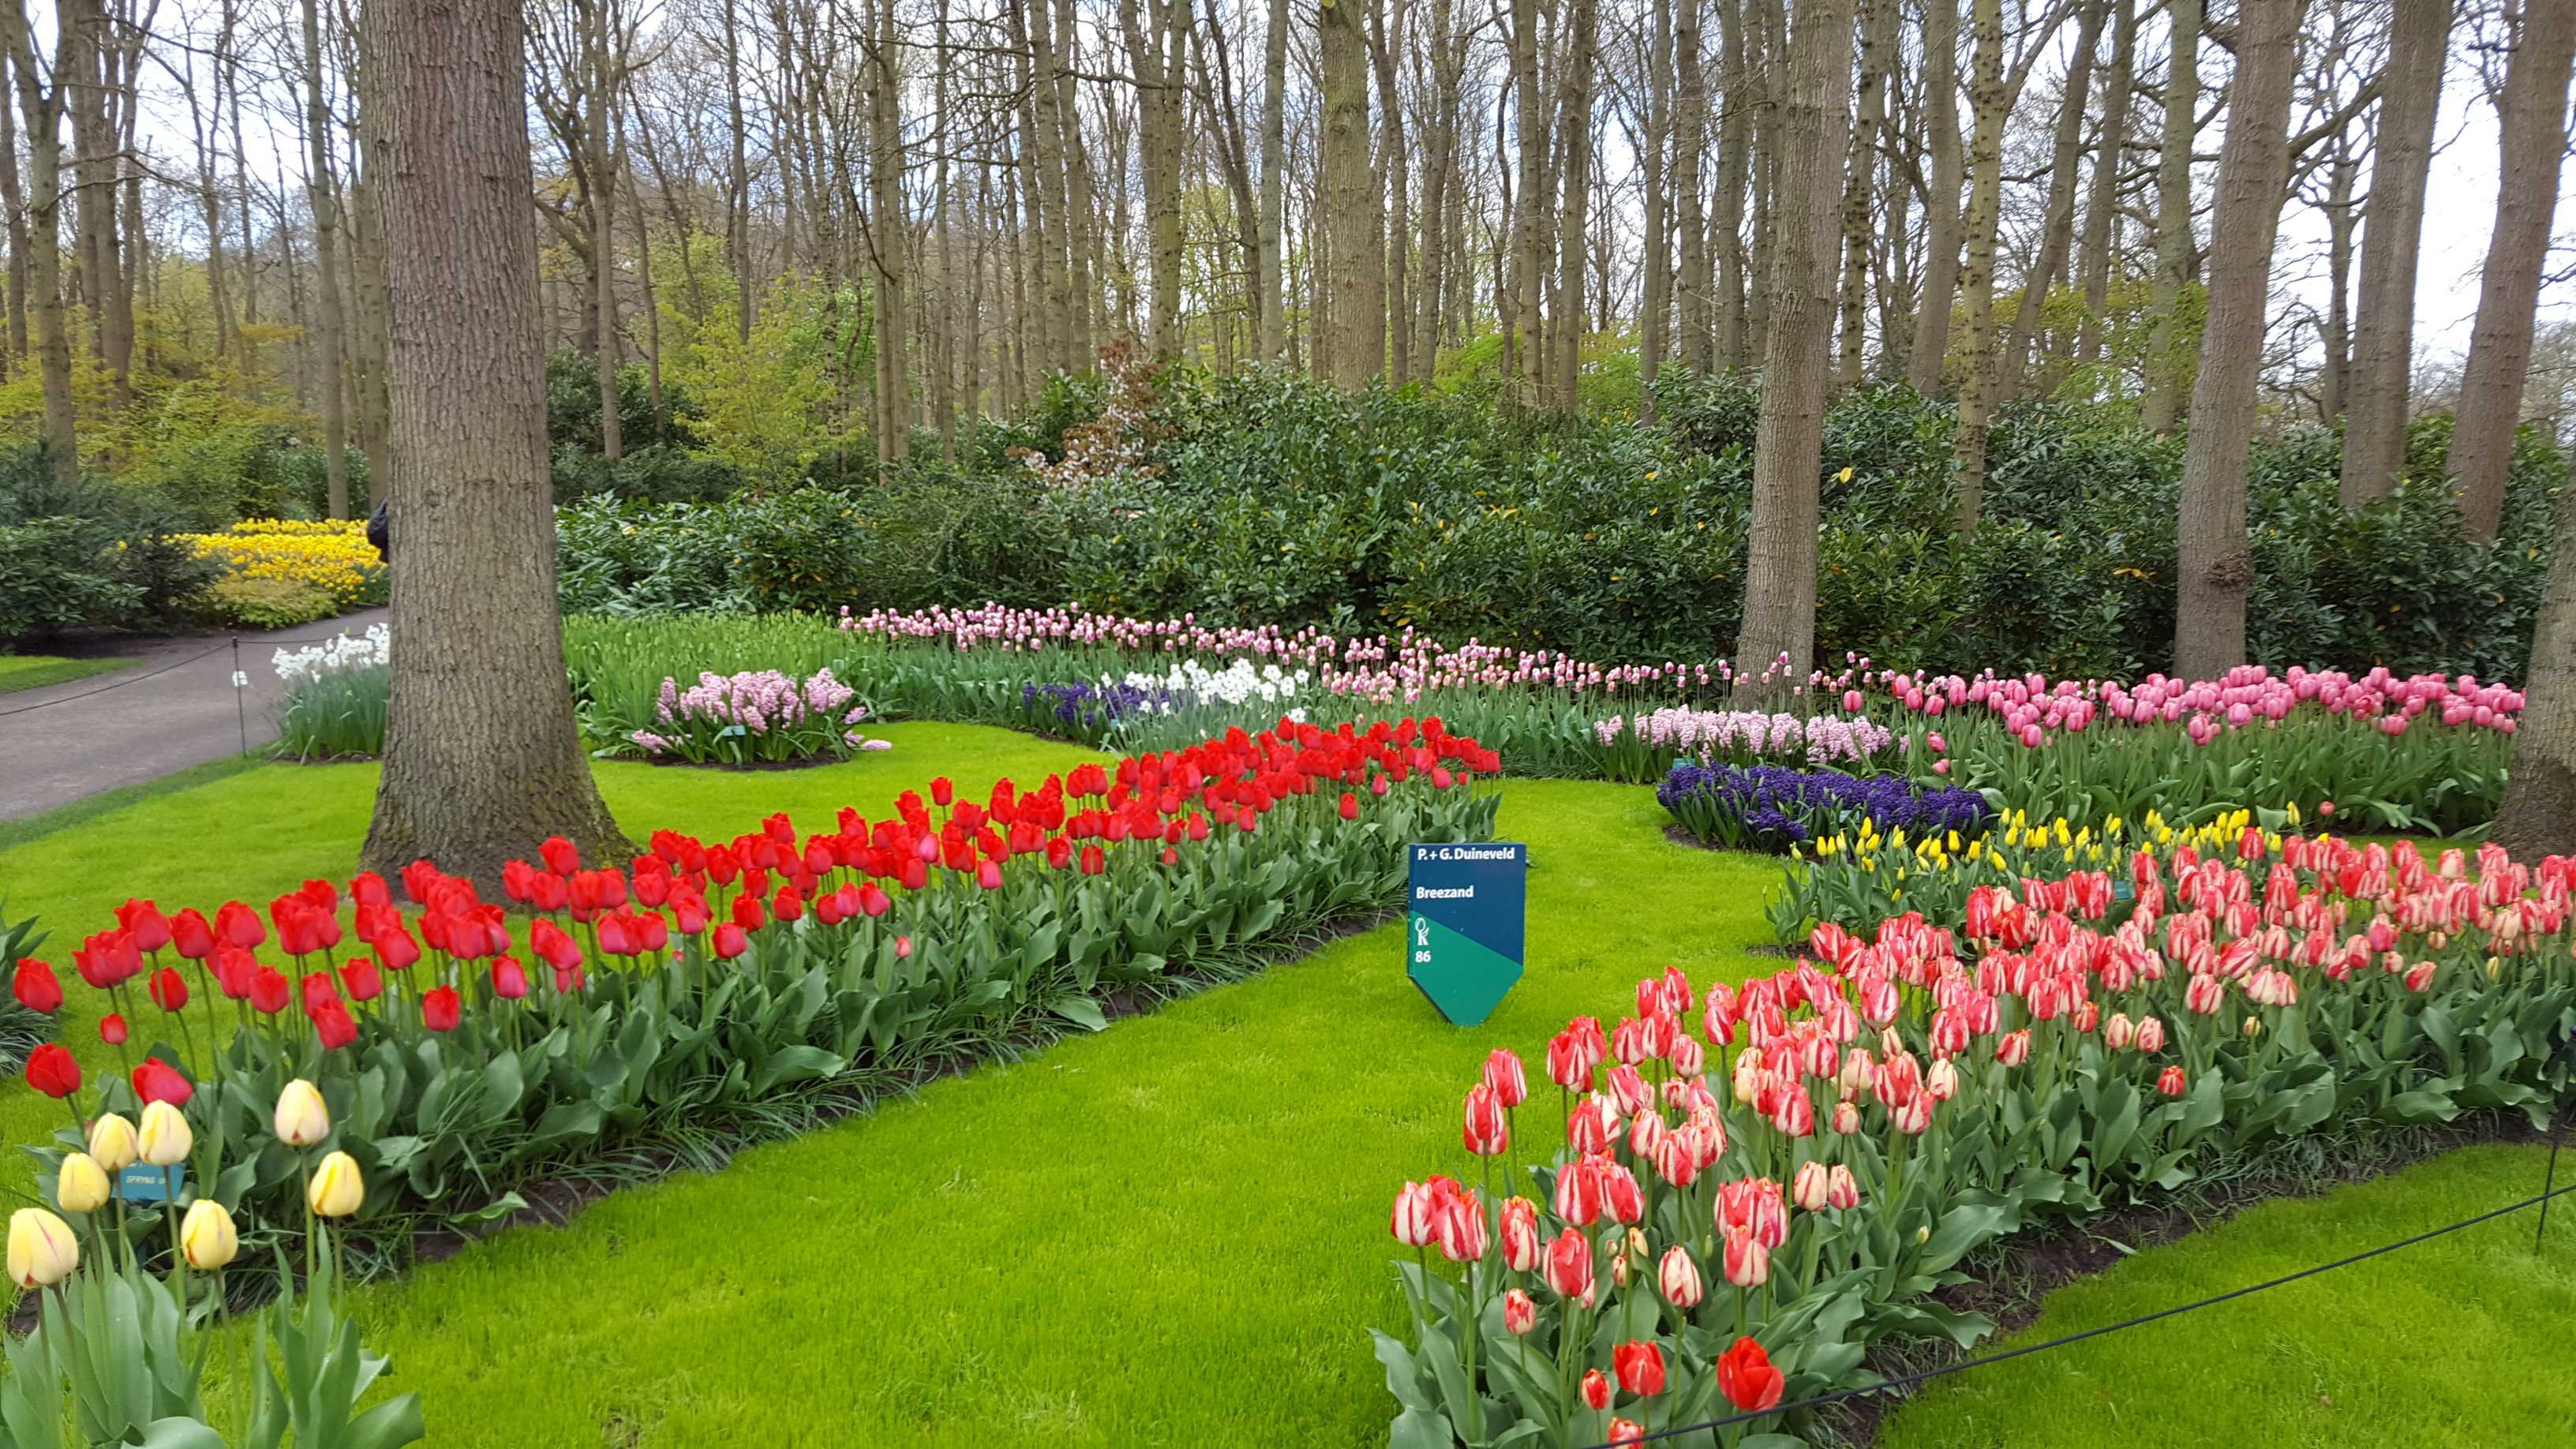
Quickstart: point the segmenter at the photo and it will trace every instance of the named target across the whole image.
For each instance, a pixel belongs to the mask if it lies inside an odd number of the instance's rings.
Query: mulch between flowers
[[[2224,1196],[2136,1206],[2095,1220],[2025,1232],[2006,1242],[2002,1260],[1966,1282],[1936,1291],[1930,1298],[1955,1312],[1982,1312],[1996,1321],[1998,1330],[1970,1351],[1914,1339],[1870,1353],[1866,1366],[1885,1375],[1913,1373],[1988,1351],[2040,1318],[2048,1295],[2067,1284],[2105,1272],[2135,1252],[2172,1243],[2225,1223],[2244,1210],[2278,1199],[2316,1197],[2333,1187],[2360,1184],[2407,1169],[2449,1151],[2476,1145],[2546,1143],[2549,1138],[2520,1115],[2483,1114],[2476,1118],[2424,1131],[2410,1147],[2319,1179],[2255,1179],[2226,1185]],[[1871,1446],[1886,1420],[1911,1398],[1909,1393],[1859,1395],[1818,1412],[1819,1421],[1851,1446]]]

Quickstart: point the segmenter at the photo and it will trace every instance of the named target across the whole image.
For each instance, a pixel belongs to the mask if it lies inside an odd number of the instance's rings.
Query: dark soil
[[[660,767],[701,769],[734,772],[788,771],[820,767],[844,762],[847,756],[825,753],[792,760],[758,761],[740,763],[712,761],[703,763],[689,761],[678,757],[644,756],[644,762]]]

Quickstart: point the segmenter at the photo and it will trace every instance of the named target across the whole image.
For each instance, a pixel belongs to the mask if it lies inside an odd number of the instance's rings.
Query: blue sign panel
[[[1415,844],[1409,847],[1408,975],[1447,1021],[1471,1027],[1484,1021],[1523,974],[1527,854],[1526,844],[1493,842],[1477,844]]]
[[[128,1165],[118,1174],[117,1193],[128,1202],[160,1201],[169,1200],[185,1183],[186,1163],[175,1164],[166,1168],[142,1163]]]

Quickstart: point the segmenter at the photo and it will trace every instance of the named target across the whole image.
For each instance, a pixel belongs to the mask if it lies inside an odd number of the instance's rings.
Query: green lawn
[[[986,1444],[1376,1445],[1392,1410],[1364,1329],[1400,1323],[1384,1217],[1401,1179],[1458,1168],[1457,1102],[1485,1053],[1506,1043],[1534,1058],[1565,1016],[1622,1012],[1635,977],[1678,962],[1699,981],[1757,971],[1770,862],[1670,847],[1650,787],[1521,780],[1506,784],[1501,833],[1532,844],[1530,975],[1482,1029],[1446,1027],[1403,977],[1399,934],[1384,929],[1022,1061],[939,1083],[872,1118],[747,1153],[727,1170],[612,1195],[562,1230],[516,1230],[362,1297],[373,1348],[393,1358],[392,1386],[422,1390],[435,1445]],[[2112,1424],[2124,1441],[2378,1445],[2418,1426],[2410,1399],[2434,1401],[2422,1421],[2479,1425],[2477,1441],[2566,1442],[2576,1233],[2535,1265],[2526,1221],[2481,1230],[2220,1314],[1993,1371],[1933,1394],[1896,1421],[1886,1444],[2093,1443]],[[0,852],[0,890],[56,928],[55,959],[131,890],[171,906],[266,898],[305,877],[351,870],[375,778],[372,767],[266,766],[136,804]],[[2098,1296],[2106,1317],[2162,1306],[2445,1222],[2534,1190],[2537,1154],[2495,1148],[2313,1203],[2281,1203],[2060,1295],[2041,1333]],[[602,784],[632,834],[660,826],[728,836],[781,807],[810,828],[844,803],[881,814],[895,793],[945,771],[978,795],[1000,773],[1026,783],[1092,755],[991,729],[910,723],[885,727],[897,749],[820,771],[742,775],[603,765]],[[30,1141],[52,1125],[25,1087],[0,1087],[0,1130]],[[2309,1413],[2317,1394],[2396,1405],[2383,1415]],[[2061,1375],[2075,1367],[2101,1381],[2070,1404]]]
[[[0,695],[79,679],[132,666],[143,661],[131,658],[75,659],[35,655],[0,655]]]

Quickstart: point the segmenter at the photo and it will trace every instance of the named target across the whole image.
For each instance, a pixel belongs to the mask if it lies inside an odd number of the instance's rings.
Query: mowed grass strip
[[[145,662],[137,658],[89,658],[83,659],[30,655],[0,655],[0,695],[76,680],[133,666]]]
[[[2536,1248],[2537,1209],[2526,1210],[2272,1290],[1938,1381],[1884,1425],[1878,1449],[2108,1449],[2122,1445],[2523,1446],[2576,1444],[2576,1197],[2558,1199]],[[2487,1213],[2541,1192],[2548,1148],[2491,1145],[2460,1150],[2384,1178],[2310,1199],[2276,1199],[2183,1241],[2147,1251],[2051,1294],[2037,1322],[1997,1348],[2044,1341],[2243,1288]],[[2574,1158],[2561,1161],[2560,1186],[2576,1177]]]

